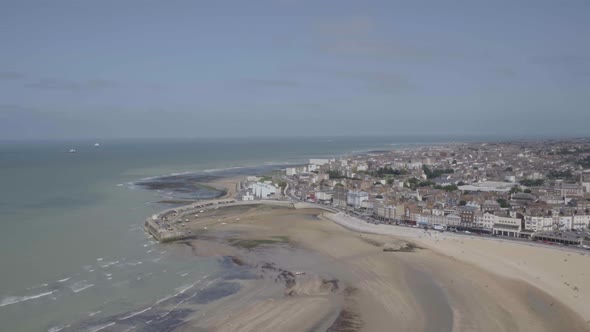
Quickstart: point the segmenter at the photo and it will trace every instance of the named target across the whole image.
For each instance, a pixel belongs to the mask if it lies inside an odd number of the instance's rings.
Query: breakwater
[[[314,208],[319,208],[334,213],[340,212],[334,208],[327,206],[318,204],[303,202],[295,202],[284,200],[266,200],[244,201],[233,200],[219,200],[205,201],[171,209],[165,210],[146,219],[144,226],[146,231],[154,237],[158,241],[162,243],[184,239],[193,236],[190,232],[179,228],[177,225],[181,224],[183,219],[189,215],[211,209],[215,209],[233,206],[254,205],[261,205],[259,204],[288,207],[297,209]]]

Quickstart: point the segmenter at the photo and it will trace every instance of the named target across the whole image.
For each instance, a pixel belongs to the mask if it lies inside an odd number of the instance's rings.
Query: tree
[[[520,184],[524,186],[534,187],[535,186],[541,186],[544,184],[544,180],[540,179],[535,180],[529,179],[524,179],[520,181]]]
[[[334,179],[341,179],[346,177],[340,172],[336,170],[329,170],[328,172],[329,178]]]
[[[378,177],[382,177],[386,175],[390,175],[397,176],[409,174],[407,170],[403,170],[393,169],[390,167],[381,167],[376,171],[372,172],[372,175]]]
[[[522,192],[522,189],[518,186],[514,185],[516,186],[514,186],[510,189],[510,193],[513,194],[517,193]]]
[[[444,185],[443,190],[451,192],[451,191],[455,191],[459,189],[458,188],[457,185],[453,184],[449,185],[445,186]]]
[[[459,206],[464,206],[468,203],[464,200],[462,200],[459,202]]]
[[[526,193],[530,194],[532,192],[531,189],[526,189],[525,188],[524,193]]]
[[[507,199],[502,198],[498,198],[497,201],[503,209],[504,208],[509,208],[510,206],[506,200]]]
[[[567,179],[572,179],[574,176],[571,171],[569,169],[565,171],[561,171],[551,170],[548,174],[548,178],[553,179],[564,179],[569,180]]]
[[[422,168],[428,179],[436,178],[444,174],[450,174],[454,173],[454,169],[450,168],[444,169],[435,169],[433,172],[428,166],[424,165],[423,166]]]

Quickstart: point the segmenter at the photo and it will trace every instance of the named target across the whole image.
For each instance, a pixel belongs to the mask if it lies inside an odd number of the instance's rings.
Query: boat
[[[76,153],[77,151],[77,150],[72,148],[72,149],[69,150],[68,153]]]
[[[95,143],[94,146],[94,147],[98,147],[101,145],[99,143]]]

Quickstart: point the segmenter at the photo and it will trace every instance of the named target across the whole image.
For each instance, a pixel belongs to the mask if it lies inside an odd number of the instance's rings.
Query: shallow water
[[[0,319],[6,331],[54,331],[78,328],[89,331],[97,329],[122,331],[123,324],[111,318],[132,314],[161,303],[156,301],[172,296],[205,276],[215,277],[224,273],[224,265],[214,258],[190,257],[175,254],[178,246],[158,244],[142,230],[144,219],[165,207],[153,202],[170,197],[213,197],[219,193],[206,188],[192,187],[177,191],[172,188],[145,191],[135,184],[138,180],[173,174],[198,173],[200,178],[229,176],[269,171],[277,164],[302,163],[305,159],[337,155],[353,151],[390,148],[392,143],[404,143],[399,140],[378,138],[356,139],[287,139],[151,141],[102,141],[100,148],[93,148],[93,142],[52,142],[0,143],[0,244]],[[147,311],[128,319],[151,314]],[[74,147],[79,153],[65,153]]]

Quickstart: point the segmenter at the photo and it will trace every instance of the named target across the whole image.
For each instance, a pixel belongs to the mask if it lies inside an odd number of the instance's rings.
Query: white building
[[[374,210],[374,213],[379,217],[391,220],[396,218],[396,206],[391,205],[377,204]]]
[[[315,165],[320,166],[328,164],[335,161],[334,159],[310,159],[309,162],[310,165]]]
[[[406,164],[406,168],[407,168],[411,170],[417,170],[422,168],[423,164],[420,162],[409,162],[407,163]]]
[[[507,217],[503,217],[495,216],[495,221],[493,227],[493,234],[496,235],[506,236],[513,237],[520,237],[520,232],[522,229],[522,224],[521,219],[517,218]]]
[[[328,201],[332,199],[333,195],[334,194],[323,192],[318,192],[315,194],[317,199],[320,201]]]
[[[509,192],[514,185],[513,183],[503,182],[487,181],[484,181],[457,187],[462,191],[472,191],[493,192]]]
[[[477,226],[486,229],[492,230],[495,222],[496,221],[496,217],[494,214],[485,212],[482,216],[477,216],[475,221]]]
[[[541,231],[548,231],[553,229],[553,218],[549,216],[525,216],[525,229],[531,230],[536,232]]]
[[[286,175],[289,176],[293,176],[297,174],[297,169],[295,168],[287,168],[286,171]]]
[[[559,219],[558,227],[565,230],[580,229],[587,229],[590,224],[590,215],[572,215],[570,216],[560,216]]]
[[[359,163],[356,168],[357,168],[357,171],[366,171],[368,170],[368,166],[367,164],[363,162],[364,163]]]
[[[438,214],[416,214],[415,217],[418,224],[432,226],[436,225],[455,226],[459,226],[461,222],[460,216],[452,214],[447,216]]]
[[[242,198],[243,201],[252,201],[254,200],[254,196],[248,193],[248,194],[243,195]]]
[[[349,191],[347,194],[347,205],[352,206],[356,208],[360,208],[363,204],[364,201],[368,201],[369,196],[367,192],[361,191]]]
[[[573,223],[573,229],[586,229],[590,228],[590,215],[574,215],[572,225]]]
[[[268,198],[276,193],[276,187],[271,184],[258,182],[256,182],[250,185],[250,189],[251,189],[254,197],[259,198]]]

